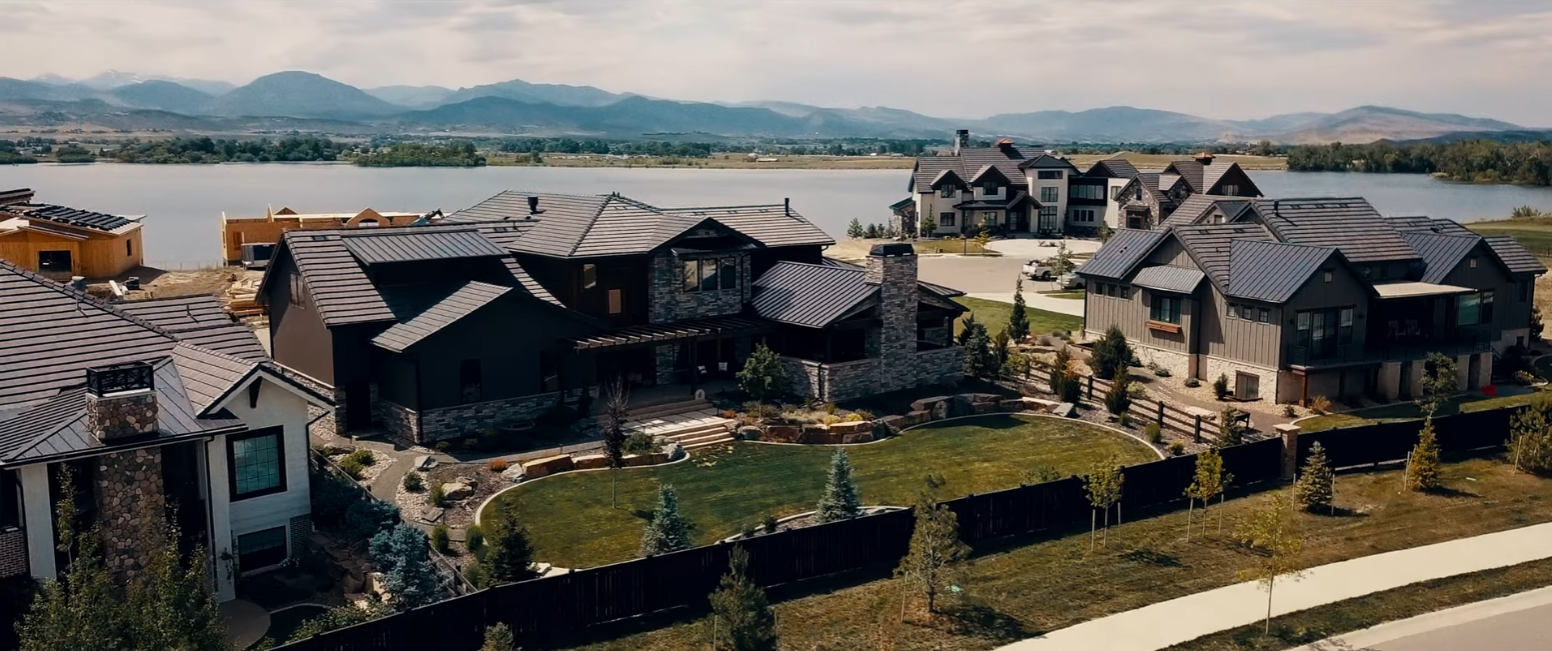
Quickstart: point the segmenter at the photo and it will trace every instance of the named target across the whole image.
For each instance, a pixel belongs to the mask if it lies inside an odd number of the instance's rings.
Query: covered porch
[[[615,377],[622,377],[635,396],[653,396],[658,399],[691,397],[709,385],[731,382],[758,341],[775,330],[775,324],[759,317],[724,316],[668,323],[640,325],[569,340],[564,343],[566,354],[582,360],[581,367],[593,369],[592,378],[580,378],[575,387],[566,377],[558,377],[558,388],[563,391],[589,384],[601,385]],[[647,404],[633,398],[633,404]]]

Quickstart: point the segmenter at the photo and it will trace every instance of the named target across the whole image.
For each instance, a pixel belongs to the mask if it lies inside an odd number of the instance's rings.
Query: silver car
[[[1057,280],[1058,284],[1061,289],[1081,289],[1085,287],[1084,279],[1071,272],[1061,275]]]

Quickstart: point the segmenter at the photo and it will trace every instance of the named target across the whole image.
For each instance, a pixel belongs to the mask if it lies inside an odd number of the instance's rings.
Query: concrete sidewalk
[[[1354,559],[1308,569],[1301,580],[1279,579],[1274,587],[1273,616],[1281,615],[1427,580],[1512,565],[1552,557],[1552,523],[1550,523]],[[1262,621],[1266,614],[1266,592],[1254,581],[1200,593],[1094,620],[1002,647],[1006,651],[1094,651],[1153,651],[1213,633]]]
[[[1080,317],[1084,315],[1084,300],[1078,299],[1057,298],[1032,292],[1025,291],[1024,297],[1027,307]],[[966,293],[967,297],[1013,304],[1014,292],[1000,293],[978,293]]]

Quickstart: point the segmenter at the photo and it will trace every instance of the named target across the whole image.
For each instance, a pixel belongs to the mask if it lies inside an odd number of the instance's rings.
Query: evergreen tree
[[[1106,409],[1112,414],[1118,416],[1128,413],[1132,400],[1129,392],[1131,381],[1128,375],[1123,374],[1117,377],[1113,382],[1105,397]]]
[[[1018,276],[1016,282],[1013,303],[1013,307],[1010,313],[1008,325],[1006,331],[1011,339],[1015,342],[1023,341],[1030,334],[1030,325],[1027,313],[1025,300],[1022,294],[1022,276]]]
[[[1407,481],[1409,489],[1417,491],[1438,489],[1442,484],[1440,461],[1440,451],[1437,443],[1430,416],[1426,418],[1417,443],[1411,452],[1407,470]]]
[[[988,378],[995,377],[1000,367],[984,325],[975,320],[973,315],[964,322],[964,331],[960,334],[961,344],[964,348],[964,373],[970,377]]]
[[[778,398],[785,393],[787,386],[787,377],[781,363],[780,356],[763,343],[756,347],[736,376],[741,388],[753,399],[763,402]]]
[[[1191,524],[1195,501],[1202,501],[1204,508],[1204,520],[1212,498],[1223,495],[1227,486],[1232,482],[1232,475],[1225,473],[1222,457],[1216,449],[1211,448],[1197,455],[1193,483],[1184,491],[1190,502],[1188,509],[1188,523],[1187,540],[1190,536]]]
[[[922,216],[919,223],[919,236],[924,237],[931,237],[936,235],[938,224],[934,215],[929,213]]]
[[[875,239],[880,237],[879,229],[876,224],[870,223],[866,225],[864,232],[864,237],[870,239]]]
[[[538,575],[534,568],[532,547],[525,528],[520,523],[514,510],[510,508],[495,508],[492,521],[484,525],[487,532],[485,544],[487,550],[483,563],[487,568],[491,584],[513,583],[533,578]]]
[[[516,651],[516,645],[514,636],[510,628],[504,623],[497,623],[487,627],[483,644],[479,651]]]
[[[603,440],[608,466],[611,470],[611,506],[618,509],[617,475],[620,468],[624,467],[624,447],[626,439],[626,426],[629,410],[629,396],[622,377],[616,376],[605,389],[605,409],[603,423]]]
[[[428,542],[426,534],[412,525],[401,523],[393,528],[380,533],[371,540],[370,553],[373,563],[386,575],[385,588],[393,597],[393,606],[402,611],[418,607],[436,601],[438,589],[437,573],[430,560]]]
[[[640,550],[641,557],[652,556],[688,549],[691,545],[689,524],[679,514],[677,496],[671,485],[660,484],[658,505],[644,529]]]
[[[866,232],[859,219],[854,217],[848,225],[847,230],[847,237],[854,239],[862,238]]]
[[[913,509],[915,524],[908,552],[895,571],[895,576],[902,579],[925,598],[928,613],[936,612],[936,596],[953,583],[961,574],[959,565],[968,555],[970,550],[958,537],[957,517],[947,506],[936,503],[933,494],[937,484],[929,474],[928,487],[919,497]]]
[[[1107,330],[1104,336],[1095,344],[1092,355],[1092,359],[1095,375],[1102,379],[1110,379],[1125,374],[1130,365],[1132,354],[1126,339],[1117,325],[1111,325]]]
[[[997,368],[1000,371],[1007,363],[1010,353],[1011,338],[1007,330],[1003,329],[998,332],[992,339],[990,345]],[[994,372],[989,375],[994,378],[998,372]]]
[[[1552,475],[1552,423],[1549,424],[1548,413],[1552,413],[1552,399],[1543,396],[1516,414],[1511,423],[1511,434],[1508,443],[1510,461],[1518,470],[1535,473],[1546,476]]]
[[[1232,407],[1226,407],[1219,413],[1219,439],[1218,444],[1222,446],[1237,445],[1243,443],[1243,439],[1245,427],[1239,417],[1242,412]]]
[[[1067,379],[1072,363],[1071,351],[1065,346],[1063,346],[1056,351],[1048,381],[1051,392],[1058,396],[1064,396],[1063,384]]]
[[[855,517],[861,513],[861,501],[858,489],[854,482],[852,469],[846,450],[838,447],[833,455],[827,483],[817,508],[818,519],[822,522],[830,522]]]
[[[1103,243],[1108,241],[1114,234],[1114,229],[1107,223],[1101,223],[1098,228],[1097,235],[1098,239]]]
[[[1528,325],[1530,338],[1533,341],[1541,341],[1544,328],[1541,311],[1538,306],[1533,305],[1532,307]]]
[[[715,638],[712,646],[719,651],[774,651],[778,649],[775,617],[764,592],[747,577],[748,553],[741,547],[734,546],[730,553],[730,565],[728,573],[722,576],[718,589],[709,596],[715,623]]]
[[[1274,494],[1265,506],[1254,511],[1236,525],[1236,536],[1241,543],[1257,552],[1255,566],[1240,572],[1241,580],[1256,580],[1268,590],[1268,596],[1265,632],[1269,634],[1272,605],[1273,589],[1277,578],[1290,575],[1296,578],[1299,574],[1297,559],[1303,549],[1303,538],[1294,519],[1294,510],[1281,492]]]
[[[1327,460],[1323,446],[1318,442],[1312,446],[1309,457],[1295,485],[1295,498],[1300,507],[1307,511],[1312,511],[1321,507],[1332,509],[1334,489],[1334,473]]]
[[[967,346],[975,331],[979,328],[981,332],[984,332],[984,327],[978,321],[973,312],[965,316],[961,322],[961,330],[956,336],[956,341],[959,346]]]

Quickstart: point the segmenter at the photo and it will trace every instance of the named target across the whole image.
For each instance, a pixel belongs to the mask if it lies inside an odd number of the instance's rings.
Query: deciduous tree
[[[679,513],[677,495],[670,484],[661,484],[659,488],[659,500],[651,518],[644,529],[640,550],[642,556],[653,556],[688,549],[690,545],[690,526]]]
[[[1298,558],[1303,550],[1303,537],[1295,519],[1296,515],[1288,499],[1280,492],[1273,494],[1266,504],[1256,509],[1237,523],[1235,533],[1237,539],[1257,556],[1253,566],[1240,572],[1241,579],[1258,581],[1268,592],[1267,612],[1264,631],[1269,633],[1272,608],[1273,589],[1278,578],[1287,577],[1296,579],[1300,576]]]
[[[1096,462],[1084,480],[1087,496],[1093,508],[1104,512],[1105,545],[1108,546],[1108,522],[1109,510],[1121,501],[1124,478],[1120,462],[1114,454],[1107,458]],[[1094,546],[1094,523],[1091,517],[1091,551]]]
[[[1232,482],[1232,474],[1226,473],[1222,457],[1214,447],[1197,454],[1193,483],[1184,492],[1190,501],[1188,508],[1188,521],[1187,540],[1190,536],[1192,515],[1195,500],[1203,502],[1205,521],[1212,498],[1224,495],[1226,487]],[[1220,514],[1220,530],[1222,520]]]
[[[971,550],[958,537],[957,517],[947,506],[937,503],[934,497],[936,483],[929,474],[928,488],[921,493],[914,507],[915,524],[908,552],[895,571],[895,576],[904,579],[905,583],[924,598],[929,613],[936,612],[936,597],[962,575],[960,566]]]
[[[1421,396],[1416,402],[1426,417],[1432,417],[1448,398],[1458,390],[1457,375],[1457,368],[1454,358],[1438,353],[1430,353],[1426,358],[1423,376],[1421,380]]]
[[[624,466],[624,450],[629,409],[629,394],[622,377],[616,376],[606,387],[604,398],[605,409],[603,423],[604,448],[611,474],[611,503],[613,508],[618,508],[617,498],[618,494],[618,470]]]
[[[1508,443],[1510,461],[1518,470],[1545,475],[1552,475],[1552,422],[1548,418],[1548,413],[1552,411],[1552,400],[1544,396],[1533,403],[1519,411],[1514,417],[1511,424],[1511,434]]]
[[[817,517],[822,522],[829,522],[856,517],[861,511],[861,501],[858,489],[854,482],[852,469],[846,450],[838,447],[832,457],[827,483],[817,507]]]
[[[714,634],[713,647],[719,651],[774,651],[778,650],[775,616],[763,591],[747,577],[748,553],[741,547],[734,546],[730,553],[730,565],[728,573],[721,578],[718,589],[709,596],[714,617]]]

